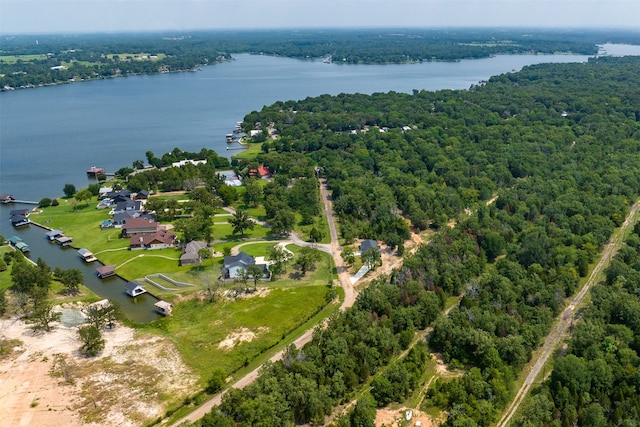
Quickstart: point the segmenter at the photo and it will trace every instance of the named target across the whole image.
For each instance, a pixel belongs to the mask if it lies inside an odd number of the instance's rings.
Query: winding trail
[[[514,398],[498,422],[497,427],[506,427],[533,385],[540,372],[565,335],[575,316],[575,309],[580,303],[591,287],[597,283],[600,272],[608,266],[611,260],[623,243],[621,239],[629,228],[635,224],[637,212],[640,206],[639,200],[632,207],[619,232],[612,236],[604,248],[599,261],[591,273],[582,289],[577,293],[563,312],[547,337],[539,353],[528,363],[533,365],[524,382],[517,392]]]

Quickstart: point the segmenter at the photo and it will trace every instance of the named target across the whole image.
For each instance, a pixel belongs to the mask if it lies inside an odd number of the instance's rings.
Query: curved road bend
[[[340,246],[336,229],[331,196],[328,192],[325,179],[320,179],[320,190],[324,205],[330,230],[331,240],[330,245],[316,245],[318,248],[331,254],[334,260],[337,270],[340,283],[344,290],[345,296],[344,300],[340,308],[343,311],[354,304],[357,294],[349,279],[348,269],[345,265],[340,254]],[[257,379],[260,367],[259,366],[224,390],[216,395],[189,414],[176,421],[172,426],[178,426],[186,422],[193,423],[203,417],[212,410],[213,407],[220,405],[222,397],[230,388],[242,389],[253,382]],[[306,331],[292,343],[297,347],[295,348],[300,348],[311,341],[315,326]],[[291,233],[291,240],[295,243],[304,246],[309,246],[309,242],[304,242],[295,235]],[[279,351],[268,360],[273,362],[281,359],[285,349]]]
[[[569,327],[575,316],[574,310],[580,303],[589,290],[596,282],[597,277],[600,272],[609,265],[610,261],[620,247],[623,242],[613,236],[605,246],[600,259],[598,263],[593,270],[583,288],[578,292],[564,311],[550,333],[546,338],[542,348],[536,359],[531,360],[529,364],[533,363],[533,366],[522,385],[518,390],[513,400],[497,424],[498,427],[508,426],[511,419],[528,393],[540,372],[565,335]],[[638,201],[632,207],[627,217],[621,227],[620,237],[634,224],[634,219],[640,206],[640,201]]]

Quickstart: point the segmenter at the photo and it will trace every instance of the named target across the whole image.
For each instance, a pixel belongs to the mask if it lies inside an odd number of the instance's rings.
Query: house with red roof
[[[144,249],[149,250],[161,249],[173,247],[176,237],[175,233],[160,228],[155,234],[150,235],[134,236],[130,237],[130,244],[129,248],[132,250]]]
[[[127,218],[122,228],[122,237],[141,236],[152,235],[159,231],[159,223],[148,218],[142,217],[136,217],[132,218]]]
[[[263,165],[262,165],[255,169],[251,169],[249,172],[249,176],[263,179],[267,179],[271,178],[271,174],[267,168]]]

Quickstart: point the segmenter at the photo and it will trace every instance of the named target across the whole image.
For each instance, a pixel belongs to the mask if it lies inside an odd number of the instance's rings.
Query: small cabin
[[[125,291],[129,296],[134,297],[138,296],[147,292],[145,288],[143,286],[136,282],[128,282],[125,286]]]
[[[63,234],[62,231],[58,229],[55,229],[45,233],[45,236],[51,241],[55,240],[59,237],[64,235]]]
[[[102,279],[116,275],[115,274],[115,269],[114,267],[109,265],[110,266],[102,266],[97,268],[96,271],[97,276]]]
[[[169,303],[165,301],[161,300],[162,301],[159,301],[154,304],[155,308],[156,311],[160,314],[166,316],[170,316],[172,313],[172,304]]]
[[[63,247],[68,246],[73,242],[73,238],[66,236],[62,235],[58,237],[55,240],[59,246]]]
[[[97,259],[92,252],[91,253],[88,249],[82,248],[78,250],[78,252],[80,256],[83,260],[84,261],[88,263],[91,262],[96,261]]]

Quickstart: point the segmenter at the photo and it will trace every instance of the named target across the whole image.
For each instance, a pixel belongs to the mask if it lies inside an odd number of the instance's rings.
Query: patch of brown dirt
[[[196,391],[196,377],[184,363],[174,346],[168,339],[138,334],[133,329],[122,326],[104,332],[105,348],[96,358],[85,358],[79,352],[80,343],[77,337],[77,328],[55,323],[52,332],[35,335],[21,319],[0,319],[0,334],[2,338],[21,341],[7,358],[0,360],[0,412],[3,416],[1,425],[22,426],[136,426],[144,424],[162,415],[170,404],[174,404]]]
[[[218,348],[226,350],[231,349],[239,343],[244,342],[251,342],[258,335],[250,330],[246,328],[239,328],[238,330],[230,334],[222,341],[218,344]],[[261,327],[257,329],[259,333],[268,331],[268,328],[264,327]]]
[[[402,408],[394,410],[384,408],[382,409],[378,409],[376,414],[375,425],[378,427],[384,427],[415,426],[417,422],[423,427],[431,427],[439,425],[431,417],[419,411],[413,410],[411,420],[407,421],[405,415],[408,408]]]

